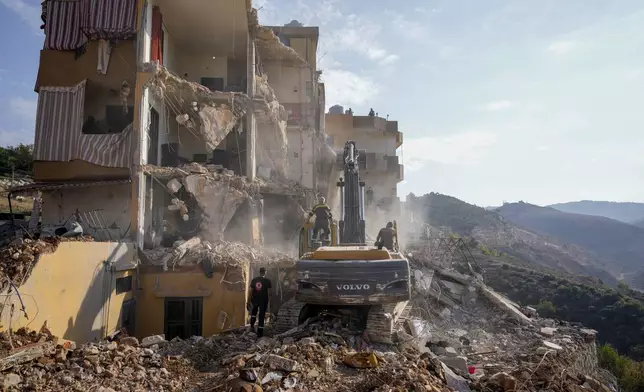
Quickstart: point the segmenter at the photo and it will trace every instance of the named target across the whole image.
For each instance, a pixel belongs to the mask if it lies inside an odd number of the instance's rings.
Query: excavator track
[[[299,324],[299,318],[302,310],[306,303],[301,302],[291,299],[282,304],[282,305],[278,311],[275,326],[275,333],[279,334],[287,331],[298,326]]]
[[[405,320],[409,318],[411,307],[411,303],[406,301],[390,304],[372,306],[367,319],[367,324],[365,331],[372,342],[377,343],[392,344],[394,341],[394,335],[399,325]]]

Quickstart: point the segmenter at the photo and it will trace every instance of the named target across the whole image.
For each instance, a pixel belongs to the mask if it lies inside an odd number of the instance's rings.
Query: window
[[[192,336],[201,336],[202,332],[203,304],[203,297],[194,297],[192,298],[165,298],[165,325],[164,330],[167,341],[175,337],[179,337],[182,339],[186,339]]]
[[[207,163],[208,161],[208,154],[193,154],[193,162],[203,163]]]
[[[137,300],[132,299],[123,302],[121,310],[120,319],[121,320],[120,324],[121,328],[125,328],[129,335],[133,335],[136,333],[135,328],[136,301]]]
[[[219,77],[202,77],[200,83],[202,85],[208,88],[212,91],[224,91],[224,79]]]
[[[101,119],[97,119],[90,114],[85,121],[82,128],[82,133],[87,134],[117,134],[123,131],[128,125],[133,123],[134,117],[134,106],[131,105],[127,106],[127,112],[125,112],[123,105],[107,105],[105,108],[105,118]]]
[[[116,294],[120,294],[132,291],[132,275],[116,279]]]

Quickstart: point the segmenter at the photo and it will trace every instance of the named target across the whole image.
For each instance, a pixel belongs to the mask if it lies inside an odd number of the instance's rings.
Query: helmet
[[[318,201],[319,201],[320,204],[325,204],[326,202],[326,198],[324,197],[319,197]]]

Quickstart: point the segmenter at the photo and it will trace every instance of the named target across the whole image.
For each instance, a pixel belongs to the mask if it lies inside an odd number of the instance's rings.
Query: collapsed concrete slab
[[[237,125],[252,105],[251,99],[245,94],[237,92],[227,92],[213,91],[202,85],[188,81],[172,73],[160,64],[155,62],[142,64],[142,71],[152,74],[144,86],[149,89],[156,98],[170,106],[176,116],[176,120],[181,126],[186,128],[206,144],[209,149],[213,150],[221,143],[232,129]]]
[[[190,200],[186,200],[184,195],[182,200],[173,200],[173,206],[168,206],[169,210],[178,209],[189,215],[198,215],[199,222],[198,227],[201,238],[205,240],[214,242],[223,239],[223,233],[238,208],[247,200],[257,197],[259,188],[258,184],[248,181],[245,177],[235,176],[232,172],[220,169],[213,165],[203,166],[195,163],[179,168],[160,167],[151,165],[143,165],[143,172],[151,176],[165,185],[169,193],[176,194],[181,189],[190,196]],[[191,203],[195,208],[191,211],[186,207],[182,208],[181,203]]]

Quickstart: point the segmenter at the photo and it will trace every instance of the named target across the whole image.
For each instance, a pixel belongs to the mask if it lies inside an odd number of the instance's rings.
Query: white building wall
[[[300,67],[290,67],[284,66],[279,62],[267,62],[264,66],[264,71],[268,77],[268,82],[274,90],[279,101],[283,104],[308,103],[312,102],[310,94],[307,90],[307,82],[311,86],[312,77],[310,68]]]
[[[313,173],[314,169],[313,148],[313,131],[309,130],[304,131],[297,128],[293,129],[289,128],[287,131],[288,145],[288,155],[289,172],[287,178],[298,183],[303,186],[309,188],[313,188]]]

